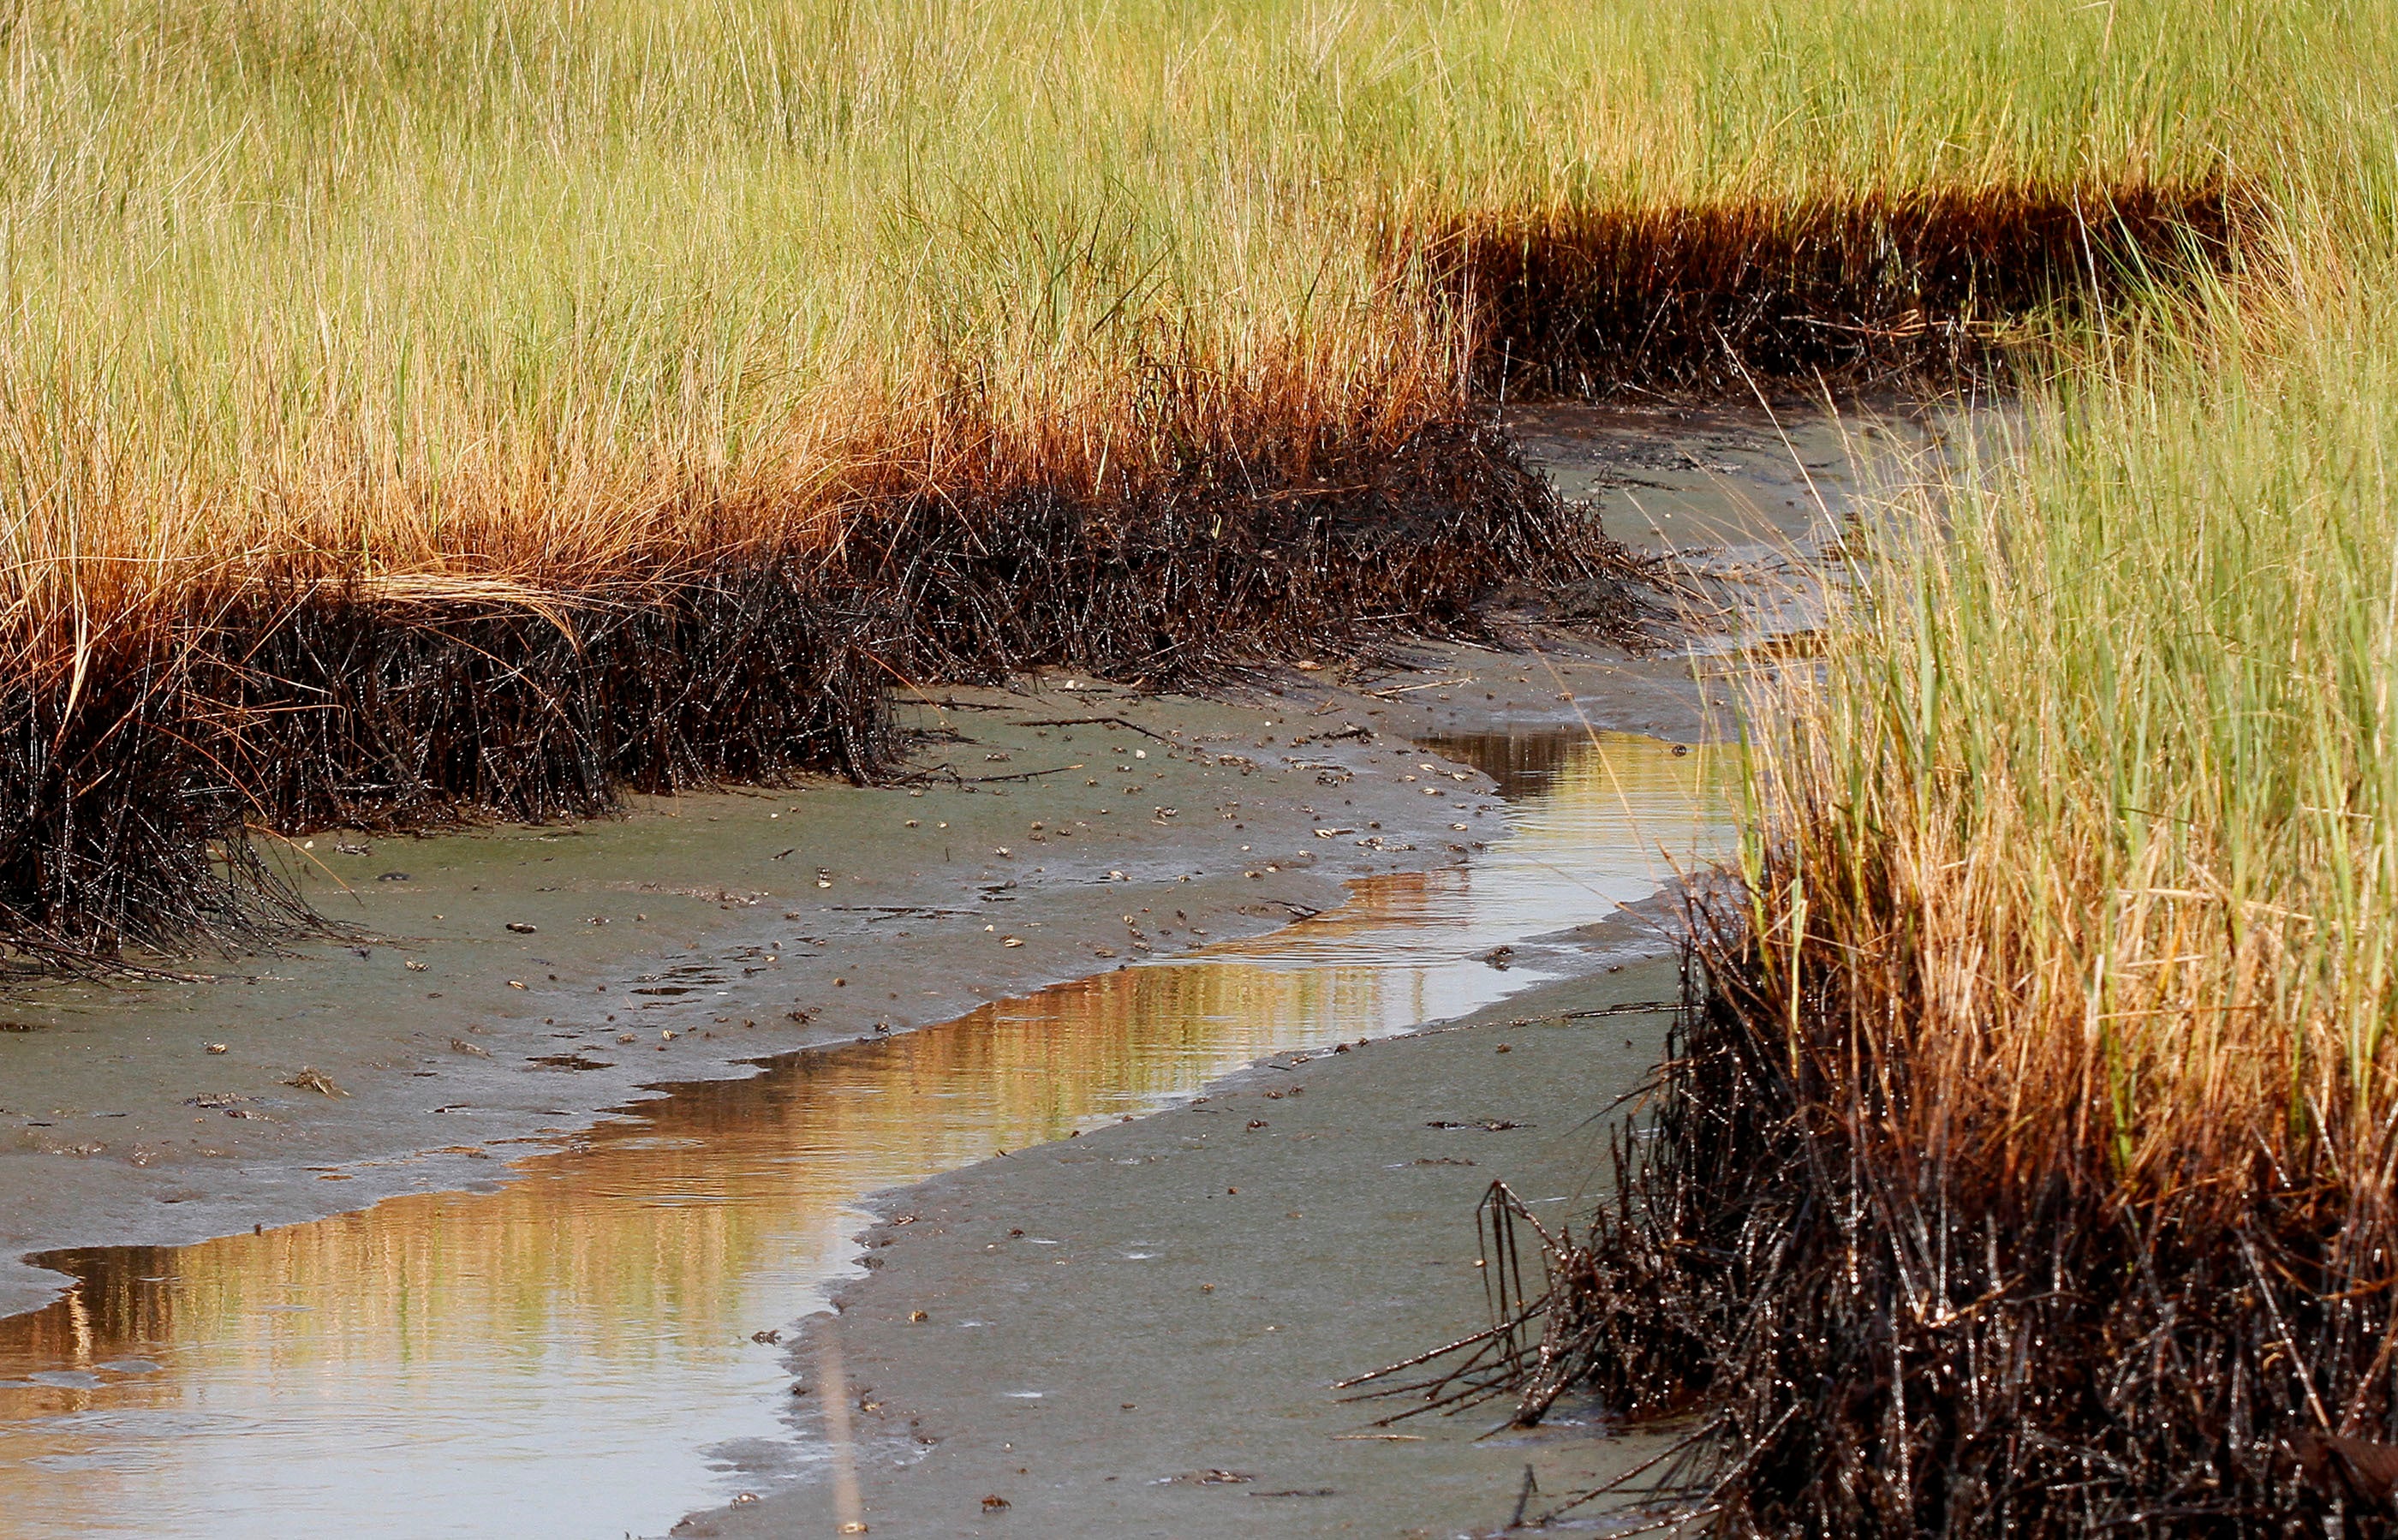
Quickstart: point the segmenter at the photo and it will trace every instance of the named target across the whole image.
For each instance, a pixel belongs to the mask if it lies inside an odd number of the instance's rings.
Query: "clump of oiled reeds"
[[[1744,394],[1754,378],[1817,379],[1854,390],[1899,379],[1962,381],[2000,371],[2040,328],[2119,304],[2126,294],[2230,262],[2240,225],[2254,218],[2247,194],[2220,180],[2190,185],[1947,186],[1664,207],[1574,209],[1464,222],[1435,241],[1446,284],[1474,317],[1475,379],[1485,392],[1593,396],[1630,387]]]
[[[241,937],[303,917],[248,833],[253,824],[290,833],[336,825],[408,829],[488,816],[536,820],[605,813],[623,793],[783,778],[809,769],[868,775],[889,763],[895,744],[885,698],[913,679],[990,679],[1056,662],[1164,687],[1221,679],[1248,662],[1387,630],[1473,630],[1473,606],[1497,584],[1526,579],[1616,595],[1597,622],[1631,641],[1647,613],[1638,564],[1551,492],[1496,430],[1464,422],[1423,423],[1401,439],[1314,432],[1294,447],[1256,420],[1245,435],[1189,445],[1177,464],[1119,464],[1103,495],[1033,464],[954,466],[936,487],[905,478],[855,496],[836,543],[670,551],[565,593],[503,582],[259,574],[156,598],[60,667],[27,673],[0,705],[8,732],[0,752],[0,924],[27,953],[49,962]]]
[[[1582,1229],[1544,1230],[1503,1187],[1486,1203],[1486,1260],[1502,1287],[1490,1325],[1423,1378],[1376,1388],[1415,1411],[1454,1411],[1500,1399],[1530,1424],[1568,1392],[1592,1397],[1620,1419],[1679,1427],[1669,1452],[1610,1487],[1550,1505],[1551,1517],[1596,1503],[1637,1504],[1730,1534],[2306,1534],[2386,1532],[2394,1442],[2390,1259],[2398,1249],[2385,1192],[2338,1180],[2350,1153],[2314,1140],[2308,1164],[2257,1192],[2230,1218],[2187,1194],[2136,1206],[2076,1193],[2065,1179],[2010,1185],[1905,1132],[1910,1101],[1937,1095],[1916,1072],[1853,1040],[1792,1040],[1783,1001],[1755,989],[1763,958],[1745,948],[1701,965],[1710,979],[1746,981],[1697,1006],[1676,1034],[1657,1102],[1614,1139],[1618,1200]],[[1806,979],[1799,1010],[1825,1010],[1825,979]]]
[[[1583,1235],[1548,1237],[1549,1289],[1527,1288],[1441,1394],[1515,1392],[1527,1417],[1575,1385],[1631,1416],[1701,1408],[1706,1419],[1673,1481],[1724,1533],[2385,1533],[2398,1438],[2398,978],[2397,528],[2389,467],[2398,462],[2398,329],[2378,284],[2344,285],[2312,266],[2307,294],[2230,294],[2180,335],[2108,336],[2034,408],[2021,442],[1900,508],[1827,635],[1820,674],[1785,674],[1758,718],[1756,822],[1734,883],[1694,900],[1695,960],[1703,975],[1648,1116],[1618,1140],[1618,1196]]]

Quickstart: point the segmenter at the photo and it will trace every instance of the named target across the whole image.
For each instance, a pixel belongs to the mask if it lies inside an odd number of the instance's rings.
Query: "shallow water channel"
[[[182,1248],[107,1248],[38,1258],[78,1281],[48,1309],[0,1322],[0,1533],[15,1535],[656,1533],[687,1511],[733,1497],[725,1456],[788,1443],[782,1351],[752,1337],[822,1307],[827,1287],[856,1267],[862,1200],[876,1192],[1182,1098],[1260,1055],[1396,1032],[1471,1009],[1559,971],[1563,953],[1536,939],[1604,917],[1725,837],[1713,756],[1634,737],[1565,734],[1453,739],[1428,746],[1489,771],[1509,800],[1514,834],[1466,867],[1367,880],[1346,906],[1272,934],[1003,1001],[936,1027],[770,1061],[754,1079],[689,1086],[513,1163],[497,1191],[403,1196],[357,1213]]]

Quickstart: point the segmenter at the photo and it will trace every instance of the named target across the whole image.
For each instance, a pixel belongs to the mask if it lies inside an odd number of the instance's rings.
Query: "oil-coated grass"
[[[1397,443],[1317,444],[1307,478],[1257,458],[1201,460],[1174,480],[1123,481],[1106,503],[1019,473],[977,484],[959,499],[896,491],[834,547],[701,554],[566,595],[518,587],[251,580],[180,594],[181,610],[104,640],[65,688],[0,694],[0,765],[18,793],[0,811],[0,916],[30,959],[47,964],[245,938],[304,919],[249,836],[341,826],[415,830],[476,817],[542,820],[606,814],[626,790],[659,792],[827,770],[865,777],[888,766],[897,748],[885,701],[934,679],[997,681],[1018,669],[1062,663],[1158,688],[1224,682],[1256,660],[1365,640],[1386,630],[1479,635],[1474,606],[1502,578],[1575,590],[1593,623],[1629,642],[1657,618],[1639,563],[1527,470],[1505,438],[1483,426],[1435,423]]]
[[[0,24],[0,696],[14,752],[0,758],[0,926],[35,940],[191,935],[140,863],[199,895],[249,825],[599,807],[617,787],[856,763],[879,734],[868,682],[938,659],[1099,661],[1159,678],[1290,635],[1276,604],[1315,625],[1448,616],[1564,525],[1518,498],[1506,457],[1477,447],[1435,478],[1456,532],[1493,532],[1477,567],[1418,488],[1369,574],[1291,568],[1315,524],[1389,513],[1387,472],[1466,421],[1474,390],[1718,385],[1743,369],[1864,371],[1982,365],[1991,340],[2167,274],[2223,263],[2243,186],[2326,116],[2296,82],[2370,33],[2340,12],[2217,18],[2128,5],[2060,21],[2028,1],[1963,11],[1913,0],[1686,7],[1670,28],[1635,6],[1210,4],[464,0],[33,3]],[[697,668],[765,614],[793,668],[751,688],[602,686],[612,637]],[[1247,552],[1204,553],[1227,517],[1258,532]],[[1439,569],[1436,591],[1390,601],[1388,576]]]
[[[2398,664],[2397,337],[2384,265],[2348,280],[2294,262],[2312,291],[2224,292],[2172,319],[2119,317],[2044,391],[2003,445],[1960,433],[1966,459],[1850,542],[1857,562],[1814,669],[1787,672],[1759,692],[1752,833],[1736,873],[1693,899],[1701,987],[1651,1106],[1617,1141],[1618,1197],[1582,1232],[1546,1237],[1547,1286],[1526,1288],[1435,1395],[1513,1394],[1527,1417],[1578,1385],[1634,1416],[1703,1410],[1704,1431],[1672,1472],[1680,1502],[1728,1533],[2381,1533],[2397,1514],[2398,1233],[2392,1223],[2398,768],[2391,739]]]

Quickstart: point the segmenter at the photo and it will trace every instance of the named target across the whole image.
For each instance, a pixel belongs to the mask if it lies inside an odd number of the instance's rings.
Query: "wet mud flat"
[[[1642,737],[1576,731],[1512,736],[1486,764],[1509,796],[1512,832],[1475,865],[1385,874],[1353,883],[1349,903],[1284,928],[1005,999],[939,1025],[782,1056],[751,1078],[681,1086],[573,1139],[533,1143],[487,1193],[435,1191],[388,1199],[365,1211],[185,1247],[87,1247],[35,1257],[75,1281],[52,1306],[0,1325],[0,1445],[18,1458],[0,1476],[27,1509],[61,1515],[39,1533],[277,1534],[314,1523],[390,1534],[585,1533],[608,1524],[656,1533],[712,1491],[728,1498],[824,1464],[831,1450],[789,1429],[781,1333],[825,1306],[827,1290],[858,1270],[862,1206],[879,1192],[1176,1105],[1265,1053],[1333,1049],[1468,1011],[1596,963],[1573,928],[1589,910],[1649,894],[1670,868],[1647,839],[1685,846],[1703,835],[1711,757]],[[1487,754],[1487,743],[1437,740],[1455,753]]]
[[[356,939],[197,963],[192,982],[63,984],[10,998],[0,1049],[0,1306],[36,1306],[61,1280],[13,1263],[20,1254],[131,1238],[172,1244],[356,1208],[391,1193],[489,1184],[500,1175],[482,1156],[562,1137],[657,1083],[754,1074],[755,1059],[950,1020],[983,1002],[1229,936],[1260,932],[1341,902],[1345,879],[1459,862],[1495,815],[1489,782],[1381,731],[1376,701],[1328,688],[1246,705],[1151,696],[1060,678],[1021,692],[951,692],[917,709],[928,741],[909,781],[659,800],[613,823],[496,829],[419,840],[323,835],[288,853],[323,912],[357,927]]]
[[[1689,839],[1710,761],[1647,738],[1520,736],[1489,767],[1518,804],[1484,865],[1383,874],[1354,883],[1350,903],[1284,929],[1002,1001],[939,1025],[782,1057],[754,1078],[686,1086],[548,1151],[519,1157],[492,1191],[396,1196],[363,1212],[182,1248],[93,1247],[36,1256],[76,1280],[64,1299],[0,1329],[14,1466],[0,1472],[29,1506],[71,1515],[50,1533],[274,1533],[306,1521],[411,1534],[437,1517],[450,1533],[579,1533],[608,1522],[660,1530],[721,1481],[711,1464],[806,1465],[824,1451],[786,1437],[777,1331],[823,1306],[824,1290],[856,1267],[857,1206],[876,1191],[1168,1106],[1266,1051],[1317,1048],[1455,1015],[1578,966],[1580,944],[1541,939],[1598,905],[1648,893],[1666,869],[1640,838]]]
[[[1669,901],[1585,927],[1566,978],[1382,1043],[1267,1060],[1192,1106],[941,1177],[879,1201],[867,1278],[837,1293],[838,1315],[812,1319],[791,1361],[802,1439],[842,1454],[781,1485],[761,1466],[756,1499],[691,1516],[675,1533],[723,1536],[821,1532],[849,1521],[906,1534],[1375,1534],[1419,1537],[1492,1533],[1610,1480],[1659,1453],[1670,1437],[1618,1429],[1596,1405],[1560,1405],[1539,1430],[1493,1429],[1500,1410],[1382,1425],[1392,1402],[1349,1402],[1330,1386],[1475,1329],[1488,1319],[1472,1210],[1493,1180],[1506,1180],[1544,1221],[1574,1221],[1605,1194],[1600,1110],[1647,1078],[1663,1047],[1666,1013],[1637,1008],[1680,996]],[[1912,475],[1959,425],[1917,414],[1843,421],[1806,412],[1544,407],[1512,421],[1567,493],[1600,507],[1608,527],[1678,561],[1739,606],[1731,628],[1660,658],[1488,655],[1389,696],[1409,734],[1500,777],[1537,721],[1558,709],[1592,724],[1700,739],[1730,723],[1725,702],[1753,647],[1817,624],[1819,574],[1853,533],[1875,476]],[[1604,1532],[1632,1523],[1621,1503],[1558,1520],[1559,1529]]]
[[[1679,966],[1641,928],[1619,924],[1581,939],[1597,966],[1417,1035],[1268,1059],[1192,1104],[948,1175],[878,1200],[869,1280],[841,1291],[839,1315],[812,1320],[795,1355],[797,1421],[823,1448],[853,1450],[751,1501],[690,1518],[674,1533],[732,1537],[833,1533],[843,1520],[900,1535],[1230,1536],[1344,1533],[1428,1537],[1498,1532],[1509,1520],[1527,1469],[1552,1503],[1611,1479],[1657,1452],[1665,1439],[1611,1428],[1598,1407],[1566,1408],[1541,1429],[1492,1431],[1492,1409],[1380,1426],[1389,1403],[1345,1401],[1328,1387],[1478,1324],[1486,1311],[1472,1209],[1491,1180],[1507,1180],[1546,1217],[1574,1218],[1603,1182],[1592,1087],[1634,1086],[1656,1060],[1667,1013],[1577,1016],[1677,998]]]

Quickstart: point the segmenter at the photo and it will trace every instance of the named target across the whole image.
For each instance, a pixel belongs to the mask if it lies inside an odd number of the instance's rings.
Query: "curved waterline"
[[[824,1452],[793,1444],[780,1414],[789,1377],[776,1345],[751,1338],[822,1307],[828,1288],[855,1272],[862,1202],[874,1193],[1180,1099],[1260,1056],[1397,1032],[1475,1008],[1569,966],[1565,952],[1534,939],[1606,916],[1727,839],[1719,755],[1622,736],[1551,735],[1460,738],[1437,746],[1500,779],[1516,833],[1466,866],[1361,882],[1348,906],[1270,934],[996,1003],[938,1027],[773,1060],[753,1079],[693,1086],[512,1164],[496,1191],[401,1196],[357,1213],[182,1248],[106,1248],[37,1258],[78,1281],[53,1305],[0,1325],[0,1525],[15,1535],[584,1534],[664,1529],[685,1512],[733,1493],[711,1470],[715,1451],[768,1439],[802,1463]]]

